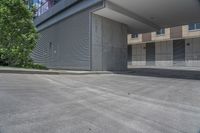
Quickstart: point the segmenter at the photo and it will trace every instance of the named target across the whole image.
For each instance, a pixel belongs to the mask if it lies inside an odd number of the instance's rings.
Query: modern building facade
[[[42,64],[50,68],[62,69],[93,70],[101,71],[104,70],[127,70],[127,37],[128,33],[139,33],[151,31],[154,31],[162,27],[166,27],[200,21],[199,13],[200,11],[199,0],[192,0],[183,2],[179,0],[162,1],[158,0],[116,0],[61,0],[57,1],[53,0],[39,0],[39,3],[35,0],[31,2],[39,6],[34,21],[40,35],[37,46],[33,52],[32,57],[36,63]],[[166,6],[173,7],[174,11],[172,14]],[[155,9],[156,5],[161,7],[159,13]],[[187,15],[180,15],[180,12],[187,13]],[[185,11],[185,7],[186,7],[192,10]],[[164,12],[167,17],[162,17]],[[176,15],[179,15],[179,19],[177,19]]]
[[[163,66],[161,67],[170,66],[178,66],[199,67],[200,65],[200,23],[195,23],[193,24],[187,25],[170,28],[162,29],[156,32],[152,32],[143,34],[138,34],[128,35],[128,45],[129,43],[128,50],[128,61],[130,66]]]

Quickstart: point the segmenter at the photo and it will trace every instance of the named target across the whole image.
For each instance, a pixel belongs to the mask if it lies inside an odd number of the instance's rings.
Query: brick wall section
[[[174,27],[170,29],[170,37],[171,39],[182,38],[182,26],[176,26],[178,27]]]
[[[147,42],[152,40],[152,38],[151,33],[144,33],[142,36],[142,42]]]

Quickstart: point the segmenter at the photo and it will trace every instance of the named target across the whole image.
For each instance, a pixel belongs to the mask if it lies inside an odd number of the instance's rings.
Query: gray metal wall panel
[[[40,31],[46,28],[56,24],[57,23],[64,20],[65,19],[69,17],[85,10],[89,8],[91,9],[98,6],[102,6],[103,4],[102,0],[81,0],[81,2],[79,2],[71,7],[64,10],[60,10],[63,8],[59,6],[62,6],[66,4],[60,3],[59,3],[52,8],[47,12],[41,16],[35,19],[35,23],[37,27],[38,31]],[[56,13],[52,10],[56,7],[59,12],[58,11],[55,15],[54,13]]]
[[[161,42],[156,42],[155,46],[156,48],[156,66],[173,66],[173,41],[163,41]]]
[[[132,65],[137,66],[145,66],[146,64],[146,51],[145,47],[146,49],[146,44],[134,44],[136,45],[132,45]]]
[[[192,67],[190,66],[199,67],[200,65],[200,38],[192,38],[190,39],[186,39],[186,44],[185,48],[186,46],[185,50],[187,51],[185,51],[186,55],[186,66]]]
[[[81,12],[70,17],[40,32],[40,36],[37,47],[35,49],[32,55],[33,58],[36,63],[44,64],[48,67],[52,68],[73,69],[90,70],[90,58],[89,27],[89,14],[90,10],[88,8],[88,10]],[[52,48],[50,48],[50,43],[52,43]]]
[[[158,42],[155,43],[155,53],[156,61],[155,59],[156,65],[157,66],[167,67],[170,66],[177,66],[199,67],[200,65],[200,38],[192,38],[184,40],[174,40]],[[139,65],[140,66],[145,65],[141,63],[142,61],[146,62],[146,60],[144,57],[142,60],[141,56],[145,56],[145,50],[141,51],[141,48],[146,46],[142,46],[145,44],[136,44],[132,46],[132,65],[135,66]],[[174,44],[178,45],[179,46],[175,46]]]

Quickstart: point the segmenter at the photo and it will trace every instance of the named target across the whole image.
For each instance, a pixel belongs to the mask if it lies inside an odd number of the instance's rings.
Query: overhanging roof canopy
[[[99,15],[128,25],[130,34],[131,33],[139,33],[153,31],[157,30],[161,28],[176,26],[185,24],[192,23],[200,22],[200,0],[106,0],[105,3],[105,7],[99,10],[94,12],[94,13]]]

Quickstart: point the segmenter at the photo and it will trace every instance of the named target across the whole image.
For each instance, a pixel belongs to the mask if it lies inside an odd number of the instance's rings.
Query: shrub
[[[33,64],[33,62],[30,56],[37,42],[37,37],[38,37],[36,29],[33,23],[33,14],[28,8],[25,4],[23,0],[1,0],[0,5],[0,65],[6,66],[25,67],[25,68],[30,67],[43,68],[38,65]]]

